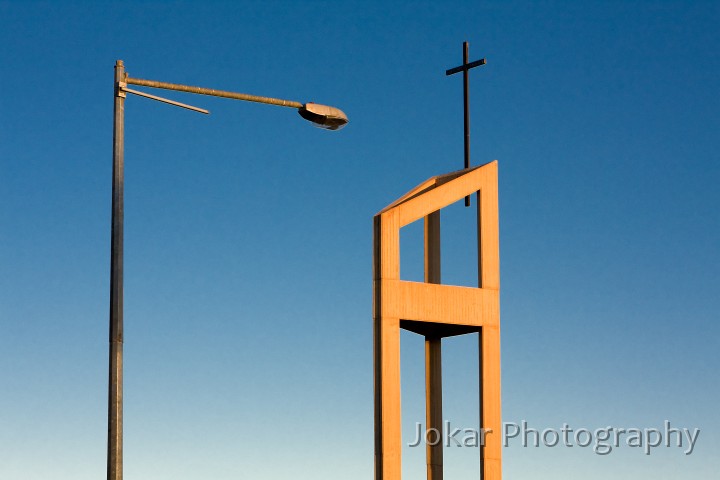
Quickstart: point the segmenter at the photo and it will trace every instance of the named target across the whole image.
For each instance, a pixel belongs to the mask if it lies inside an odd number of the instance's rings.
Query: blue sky
[[[461,78],[444,76],[444,70],[461,62],[461,42],[470,41],[470,60],[486,57],[488,64],[471,72],[472,164],[499,160],[501,240],[503,419],[540,428],[662,427],[664,421],[702,431],[692,456],[677,448],[658,448],[649,456],[627,446],[601,457],[588,448],[522,448],[515,442],[503,451],[505,478],[715,478],[718,469],[720,308],[720,196],[719,5],[715,2],[290,2],[0,2],[0,479],[98,479],[105,475],[108,296],[113,64],[122,58],[131,76],[340,106],[352,123],[339,133],[314,129],[288,109],[168,92],[161,95],[212,110],[208,117],[134,96],[126,104],[125,265],[125,478],[308,478],[368,479],[373,475],[371,273],[372,216],[418,182],[462,167]],[[444,416],[454,424],[473,427],[477,424],[475,342],[470,336],[447,340],[444,352]],[[473,211],[454,204],[443,217],[443,281],[472,284]],[[409,333],[402,335],[404,431],[410,436],[415,422],[424,421],[422,339]],[[403,233],[402,277],[421,277],[420,229],[411,224]],[[478,473],[476,448],[447,448],[446,475],[466,479]],[[424,448],[404,448],[404,478],[424,477]]]

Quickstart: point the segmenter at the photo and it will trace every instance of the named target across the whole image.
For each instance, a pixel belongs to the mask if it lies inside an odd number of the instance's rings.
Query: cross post
[[[469,107],[469,69],[487,64],[485,58],[472,62],[468,62],[469,54],[469,45],[466,40],[463,44],[463,65],[446,70],[446,77],[461,72],[463,73],[464,107],[464,168],[467,169],[470,165],[470,133],[469,126],[470,122]],[[465,207],[470,206],[470,198],[468,195],[465,199]]]

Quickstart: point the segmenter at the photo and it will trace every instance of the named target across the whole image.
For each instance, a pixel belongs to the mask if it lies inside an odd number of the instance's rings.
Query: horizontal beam
[[[499,294],[498,290],[425,283],[388,279],[382,279],[379,286],[381,303],[380,308],[380,316],[409,320],[447,324],[475,326],[497,326],[499,315]]]

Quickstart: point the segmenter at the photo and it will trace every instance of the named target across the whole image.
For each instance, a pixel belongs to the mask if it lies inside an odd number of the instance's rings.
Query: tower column
[[[442,399],[442,382],[441,337],[425,336],[426,397],[426,431],[433,429],[438,435],[437,439],[433,436],[425,438],[431,442],[437,442],[434,444],[426,443],[427,480],[443,480],[443,434]],[[424,219],[424,245],[425,283],[441,284],[440,224],[440,210],[427,215]]]

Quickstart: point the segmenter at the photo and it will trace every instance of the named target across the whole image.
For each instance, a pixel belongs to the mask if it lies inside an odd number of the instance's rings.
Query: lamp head
[[[298,113],[305,119],[322,128],[330,130],[338,130],[344,127],[348,122],[347,116],[339,109],[332,107],[309,102],[298,109]]]

